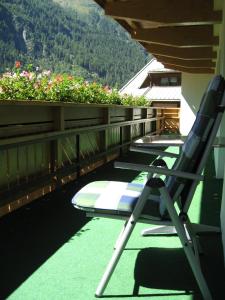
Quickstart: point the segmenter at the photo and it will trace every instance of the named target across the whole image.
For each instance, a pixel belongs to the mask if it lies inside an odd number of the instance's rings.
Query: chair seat
[[[143,189],[144,185],[135,183],[131,183],[115,181],[96,181],[86,185],[74,196],[72,200],[72,204],[77,208],[89,212],[96,212],[109,214],[124,215],[130,215],[133,210],[140,195]],[[159,211],[159,203],[155,201],[148,200],[142,213],[145,215],[157,216],[155,217],[160,218]]]

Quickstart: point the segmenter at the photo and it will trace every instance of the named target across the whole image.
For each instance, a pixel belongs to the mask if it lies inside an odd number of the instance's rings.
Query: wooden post
[[[60,139],[56,139],[51,142],[51,172],[55,172],[56,171],[62,167],[62,159],[63,147],[62,143]],[[62,106],[58,106],[60,107],[54,107],[53,109],[54,119],[54,129],[57,131],[63,131],[65,130],[64,113],[64,107]],[[61,184],[61,178],[57,177],[55,177],[56,187],[59,187]]]
[[[100,136],[100,147],[101,151],[107,153],[108,146],[108,131],[106,127],[105,129],[101,131]],[[111,121],[110,110],[110,108],[108,107],[103,109],[103,123],[107,125],[109,125]],[[104,158],[106,163],[107,161],[107,154],[106,154]]]
[[[77,178],[80,177],[80,171],[81,167],[80,166],[80,134],[77,134],[76,137],[76,154],[77,170]]]
[[[120,155],[124,154],[123,153],[123,146],[122,148],[123,142],[123,128],[121,125],[120,130]]]
[[[134,120],[134,108],[130,108],[129,111],[129,120],[132,121]],[[132,137],[133,139],[132,134],[132,125],[129,125],[129,139],[131,143],[132,141]]]
[[[148,113],[148,112],[147,108],[142,108],[142,114],[141,115],[142,119],[147,119]],[[145,136],[146,134],[146,124],[145,120],[142,124],[142,136]]]

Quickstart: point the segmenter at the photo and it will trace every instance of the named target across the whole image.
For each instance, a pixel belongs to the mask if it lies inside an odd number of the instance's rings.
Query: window
[[[167,77],[163,77],[165,78],[161,78],[160,82],[160,86],[169,86],[170,85],[169,82],[169,78]]]
[[[176,77],[171,77],[170,80],[170,85],[175,85],[175,86],[179,85],[178,82],[178,78]]]
[[[154,77],[153,80],[153,85],[164,86],[180,86],[181,84],[181,77],[179,73],[175,74],[161,74],[160,82],[159,80],[156,80],[154,83]]]
[[[144,88],[154,86],[181,86],[181,73],[177,72],[160,72],[158,73],[149,73],[140,87],[140,88]]]

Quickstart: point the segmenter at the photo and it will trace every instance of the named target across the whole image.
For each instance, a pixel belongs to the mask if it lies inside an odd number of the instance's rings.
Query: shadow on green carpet
[[[24,282],[66,243],[74,236],[81,237],[88,229],[82,228],[91,218],[86,218],[85,213],[74,209],[71,203],[72,196],[84,185],[91,181],[100,179],[132,181],[138,173],[133,171],[125,173],[121,170],[113,168],[113,161],[87,175],[80,178],[78,181],[68,184],[61,189],[53,192],[0,219],[0,275],[1,279],[0,290],[0,299],[4,299],[17,289]],[[138,161],[142,163],[146,162],[147,155],[136,156],[133,154],[124,157],[129,161]]]

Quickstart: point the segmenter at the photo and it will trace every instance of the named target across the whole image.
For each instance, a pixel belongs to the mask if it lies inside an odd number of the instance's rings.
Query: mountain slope
[[[79,13],[84,14],[88,14],[94,11],[102,12],[93,0],[53,0],[53,2],[60,4],[62,7],[75,10],[76,11]]]
[[[88,80],[99,80],[103,83],[112,86],[116,85],[119,87],[131,78],[139,69],[145,65],[149,58],[144,49],[138,44],[130,39],[127,33],[114,21],[104,16],[102,11],[93,0],[48,0],[44,1],[34,0],[1,0],[0,7],[0,72],[4,72],[6,67],[12,67],[16,59],[20,60],[25,64],[31,63],[42,68],[48,68],[55,72],[65,72],[84,77]]]

